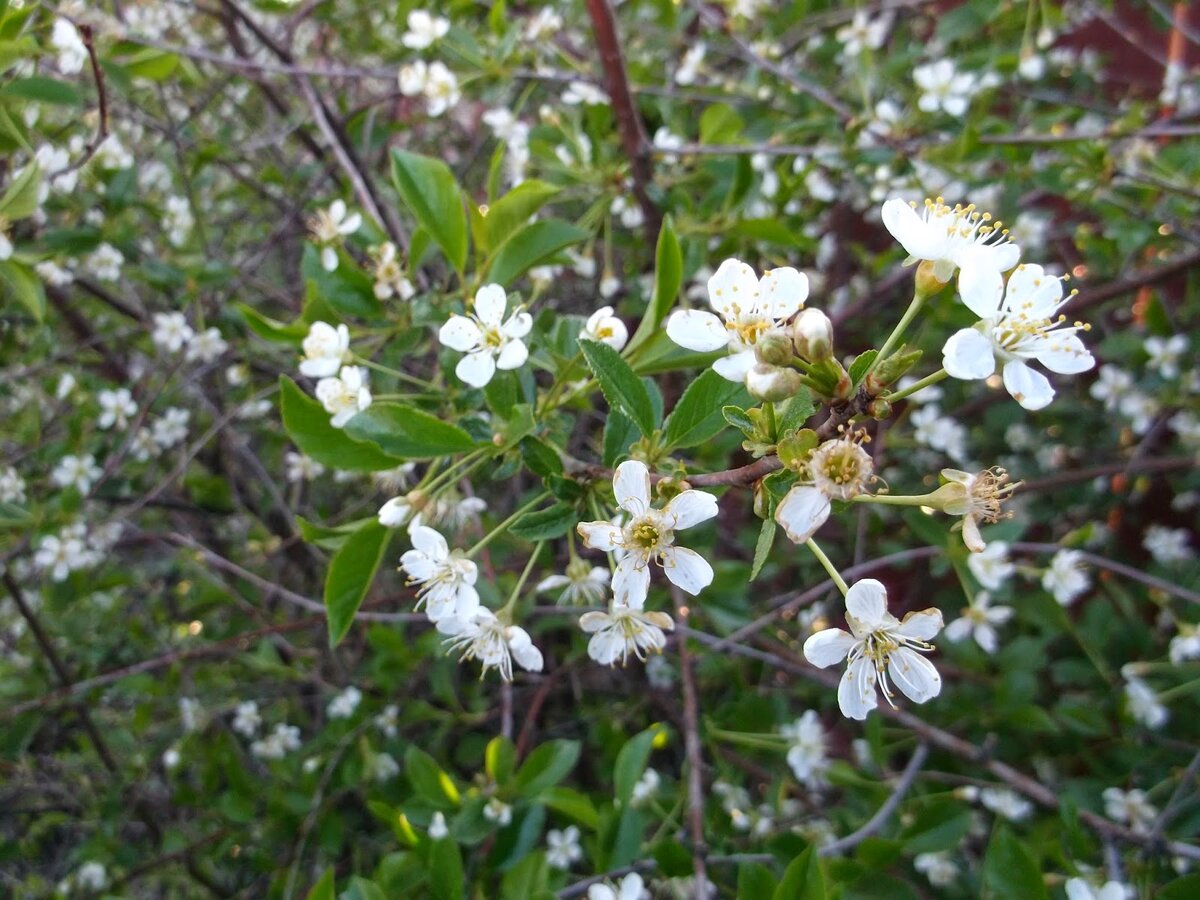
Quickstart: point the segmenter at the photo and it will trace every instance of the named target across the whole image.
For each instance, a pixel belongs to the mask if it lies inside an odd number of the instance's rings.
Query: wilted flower
[[[941,476],[947,483],[935,493],[942,502],[941,509],[948,515],[963,516],[962,529],[964,544],[974,553],[982,552],[986,547],[979,530],[980,522],[991,524],[1003,519],[1002,506],[1019,484],[1009,482],[1009,477],[1006,471],[999,466],[975,474],[953,469],[942,469]]]

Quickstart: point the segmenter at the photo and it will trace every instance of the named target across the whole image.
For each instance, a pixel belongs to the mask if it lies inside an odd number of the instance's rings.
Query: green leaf
[[[23,305],[38,323],[44,321],[46,310],[46,300],[44,288],[40,280],[30,268],[14,260],[10,259],[5,261],[0,261],[0,297],[6,300],[11,297]]]
[[[572,505],[559,502],[546,509],[529,512],[519,518],[510,528],[510,534],[528,541],[541,541],[560,537],[568,533],[579,521],[578,513]]]
[[[457,787],[449,775],[443,771],[433,757],[415,745],[410,743],[405,753],[405,774],[417,795],[441,810],[460,805],[461,797]]]
[[[643,435],[648,436],[654,431],[655,423],[650,396],[642,382],[616,350],[599,341],[579,341],[579,346],[589,366],[599,381],[601,389],[611,408],[624,414],[633,421]]]
[[[386,900],[386,896],[376,883],[358,876],[352,876],[346,890],[341,895],[340,900]]]
[[[520,450],[525,463],[531,471],[540,476],[560,475],[564,472],[561,456],[558,450],[544,441],[532,436],[525,436],[520,442]]]
[[[728,424],[740,430],[748,437],[754,437],[758,426],[743,408],[733,405],[728,405],[721,408],[722,416]]]
[[[816,410],[816,405],[808,388],[804,387],[789,399],[782,415],[778,420],[777,433],[781,438],[790,432],[802,427]]]
[[[308,334],[309,324],[302,321],[290,323],[285,323],[263,315],[245,303],[238,303],[234,306],[241,315],[249,328],[257,335],[265,340],[277,343],[293,344],[302,339]]]
[[[699,121],[700,142],[706,144],[732,143],[740,134],[744,126],[743,120],[731,106],[723,103],[716,103],[707,107],[701,115]]]
[[[498,248],[487,274],[488,281],[507,286],[529,269],[546,261],[565,248],[582,241],[589,236],[589,232],[562,220],[549,219],[532,223],[520,229]]]
[[[737,898],[764,898],[772,896],[776,887],[776,879],[770,869],[759,863],[742,863],[738,867]]]
[[[511,740],[502,736],[497,736],[488,743],[485,750],[485,770],[492,781],[499,785],[504,785],[512,776],[515,764],[515,749]]]
[[[878,355],[878,351],[874,349],[870,349],[857,356],[851,365],[849,371],[849,375],[853,384],[857,386],[862,379],[873,362]]]
[[[655,333],[676,299],[682,285],[683,273],[683,262],[681,250],[671,217],[665,216],[659,234],[656,249],[654,286],[651,300],[628,347],[629,352],[638,347]]]
[[[69,83],[41,76],[32,76],[14,80],[0,89],[0,95],[36,101],[42,103],[70,106],[83,106],[83,98],[79,90]]]
[[[467,221],[461,191],[450,168],[440,160],[393,148],[391,155],[393,181],[401,197],[420,225],[442,249],[452,266],[460,273],[465,269],[467,250]]]
[[[518,771],[516,778],[516,787],[521,797],[528,798],[535,797],[543,790],[556,784],[568,775],[577,763],[581,748],[580,742],[573,740],[555,740],[541,745],[531,752]]]
[[[465,881],[461,852],[456,842],[449,838],[443,838],[434,843],[430,854],[429,867],[431,896],[436,900],[461,900],[464,895]]]
[[[337,646],[347,633],[385,554],[392,530],[371,519],[351,535],[333,557],[326,576],[324,595],[331,646]]]
[[[315,883],[306,896],[306,900],[334,900],[335,894],[335,872],[333,868],[329,868],[324,873],[320,879]]]
[[[152,81],[164,81],[178,69],[180,60],[179,56],[173,53],[153,48],[146,48],[132,56],[122,60],[121,64],[127,73],[133,78],[142,78]]]
[[[629,804],[635,786],[645,771],[655,740],[662,732],[662,727],[652,726],[627,741],[618,753],[614,770],[614,796],[623,808]]]
[[[621,456],[625,455],[638,433],[637,427],[630,418],[615,410],[611,410],[605,424],[603,439],[603,461],[606,466],[614,466]]]
[[[369,320],[382,318],[384,308],[374,294],[374,281],[343,252],[339,252],[339,266],[332,272],[326,271],[321,264],[319,251],[313,244],[306,244],[302,255],[301,272],[310,295],[314,295],[340,314]]]
[[[482,218],[482,251],[490,252],[501,245],[518,231],[544,204],[562,189],[556,186],[536,179],[531,179],[521,183],[489,206],[487,213]]]
[[[773,900],[824,900],[826,895],[824,881],[819,864],[819,860],[811,845],[790,863],[773,895]]]
[[[337,429],[330,425],[330,416],[318,401],[308,396],[289,378],[281,375],[280,382],[282,420],[288,435],[301,451],[324,465],[344,470],[359,471],[379,471],[398,467],[404,460],[386,454],[373,444],[359,443],[347,435],[343,429]]]
[[[586,794],[561,786],[556,786],[542,790],[539,800],[550,808],[578,822],[585,827],[593,831],[599,828],[599,816],[591,800]]]
[[[751,401],[742,384],[727,380],[711,369],[707,369],[687,387],[665,424],[665,438],[664,449],[668,451],[703,444],[725,428],[726,422],[721,410],[727,405]]]
[[[29,164],[15,177],[0,199],[0,216],[12,222],[25,218],[32,214],[38,205],[37,200],[38,189],[41,182],[41,170],[36,164]]]
[[[344,431],[355,440],[368,441],[378,446],[387,454],[405,459],[426,459],[466,452],[477,448],[477,444],[463,429],[415,407],[403,403],[379,402],[358,413],[347,422]]]
[[[1193,900],[1200,895],[1200,873],[1193,873],[1174,880],[1166,884],[1155,896],[1155,900]]]
[[[749,581],[754,581],[758,576],[763,566],[769,557],[773,545],[776,532],[776,521],[772,518],[767,518],[763,522],[756,545]]]
[[[546,807],[540,804],[535,804],[526,808],[524,812],[518,811],[515,815],[512,824],[501,829],[497,835],[491,856],[492,864],[499,872],[507,871],[532,852],[536,845],[546,818]]]
[[[1043,878],[1033,857],[1012,830],[1000,824],[995,829],[987,849],[982,868],[982,897],[998,900],[1035,900],[1048,897]]]

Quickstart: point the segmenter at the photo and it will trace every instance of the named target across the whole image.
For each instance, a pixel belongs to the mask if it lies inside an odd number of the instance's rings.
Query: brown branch
[[[96,86],[98,98],[98,111],[99,119],[96,132],[89,144],[85,147],[83,155],[78,159],[64,168],[47,177],[51,180],[79,169],[92,158],[109,134],[108,125],[108,106],[105,79],[95,50],[92,26],[71,21],[78,32],[89,57],[91,70]]]
[[[1108,475],[1131,474],[1142,472],[1166,472],[1193,469],[1197,463],[1190,457],[1166,457],[1138,460],[1131,462],[1117,462],[1064,472],[1038,479],[1024,480],[1021,487],[1021,493],[1052,491],[1062,486],[1090,480]]]
[[[1102,287],[1082,292],[1071,301],[1070,308],[1072,313],[1101,304],[1107,301],[1136,291],[1146,286],[1160,282],[1187,271],[1200,265],[1200,250],[1176,258],[1170,262],[1123,280],[1112,282]]]
[[[651,165],[651,146],[642,120],[635,107],[617,33],[615,18],[609,0],[587,0],[586,4],[598,48],[606,85],[624,152],[630,163],[634,194],[643,213],[648,243],[651,248],[656,244],[661,222],[661,212],[648,195],[647,186],[654,180]]]
[[[827,856],[840,855],[850,850],[880,831],[902,801],[918,775],[928,755],[928,745],[922,741],[917,747],[910,760],[887,799],[872,817],[858,829],[846,836],[820,847],[818,855]]]
[[[680,660],[680,680],[682,685],[685,750],[687,762],[687,782],[689,830],[693,863],[695,900],[706,900],[707,873],[705,859],[707,848],[704,835],[704,807],[703,762],[699,731],[698,699],[693,662],[685,633],[677,642]],[[671,592],[681,629],[685,632],[689,614],[686,598],[681,589],[672,584]]]

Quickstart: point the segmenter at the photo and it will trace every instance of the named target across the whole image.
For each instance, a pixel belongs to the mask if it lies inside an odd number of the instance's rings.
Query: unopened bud
[[[753,397],[765,401],[778,401],[786,399],[796,394],[802,386],[801,376],[795,370],[761,364],[755,365],[746,376],[745,382],[747,389]]]
[[[763,480],[761,479],[754,483],[753,490],[753,512],[759,519],[764,519],[768,518],[768,493],[763,484]]]
[[[821,311],[813,307],[801,311],[792,325],[792,340],[797,354],[802,358],[811,362],[821,361],[832,357],[833,331],[831,320]]]
[[[867,410],[868,414],[878,421],[882,421],[890,417],[892,413],[892,404],[885,399],[877,397],[868,404]]]
[[[871,374],[865,379],[864,386],[868,394],[874,396],[903,377],[922,357],[923,351],[919,350],[909,350],[903,346],[899,351],[893,354],[879,364]]]
[[[937,272],[937,264],[930,260],[922,260],[916,269],[914,293],[918,296],[928,298],[938,293],[949,282],[938,277]]]
[[[690,485],[684,480],[671,477],[664,477],[657,482],[656,487],[656,494],[664,501],[668,501],[684,491],[689,489]]]
[[[792,343],[785,331],[774,329],[760,336],[755,345],[755,356],[759,363],[772,366],[785,366],[792,360],[793,354]]]

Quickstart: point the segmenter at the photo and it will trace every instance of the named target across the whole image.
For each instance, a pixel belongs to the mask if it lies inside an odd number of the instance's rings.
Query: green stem
[[[1185,683],[1162,691],[1158,693],[1158,699],[1165,704],[1177,698],[1197,691],[1200,687],[1200,679],[1194,679]]]
[[[925,295],[919,292],[914,294],[913,298],[902,317],[886,340],[884,344],[864,375],[864,379],[891,353],[913,319],[919,311],[925,301]]]
[[[480,541],[467,551],[466,555],[469,559],[474,557],[494,540],[500,533],[504,531],[515,521],[531,509],[545,500],[550,495],[550,491],[544,491],[519,508],[487,534]]]
[[[536,545],[506,603],[497,613],[497,617],[503,621],[510,622],[510,614],[529,576],[545,542],[540,540]]]
[[[894,402],[898,400],[903,399],[923,389],[939,382],[948,377],[948,372],[943,368],[932,374],[899,391],[887,394],[886,399],[890,402]]]
[[[458,461],[452,464],[440,474],[435,477],[422,489],[427,493],[432,493],[436,490],[440,490],[448,483],[454,479],[460,477],[473,465],[482,461],[482,456],[488,452],[488,448],[482,448],[468,454]]]
[[[384,373],[430,391],[436,390],[433,385],[427,382],[409,375],[401,371],[381,364],[357,355],[353,355],[352,359],[354,363]]]
[[[936,491],[923,495],[860,494],[855,496],[849,502],[862,503],[874,503],[886,505],[905,506],[933,506],[929,501],[935,497]]]
[[[811,537],[806,541],[806,545],[825,569],[844,597],[848,591],[848,586],[842,577],[825,554]]]

